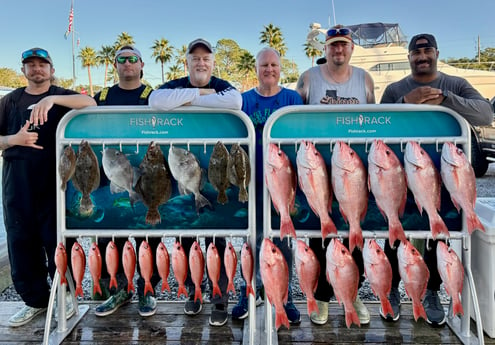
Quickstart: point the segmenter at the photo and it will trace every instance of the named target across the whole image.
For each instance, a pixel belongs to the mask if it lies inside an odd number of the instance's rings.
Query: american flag
[[[74,17],[73,8],[71,4],[71,8],[69,16],[69,21],[68,28],[64,36],[65,38],[66,40],[72,30],[73,18]]]

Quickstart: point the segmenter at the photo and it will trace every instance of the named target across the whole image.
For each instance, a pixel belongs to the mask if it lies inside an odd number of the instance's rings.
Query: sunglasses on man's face
[[[352,32],[349,29],[345,28],[340,28],[336,29],[329,29],[327,32],[327,37],[331,37],[339,35],[348,35]]]
[[[31,50],[24,51],[22,54],[22,58],[23,60],[31,57],[39,57],[47,59],[49,55],[47,51],[43,49],[29,49]]]
[[[139,57],[132,55],[134,56],[118,56],[116,59],[116,61],[120,64],[125,64],[126,61],[129,61],[129,63],[134,64],[138,62],[139,61]]]

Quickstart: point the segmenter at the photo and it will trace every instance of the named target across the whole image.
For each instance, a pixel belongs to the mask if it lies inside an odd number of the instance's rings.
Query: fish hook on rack
[[[182,246],[182,234],[179,234],[179,242]]]
[[[296,153],[298,150],[297,141],[294,142],[294,148]]]
[[[119,149],[122,153],[122,142],[119,142]]]
[[[102,142],[102,152],[105,151],[105,142]]]
[[[431,251],[432,248],[431,248],[429,240],[430,240],[430,235],[427,235],[426,240],[425,238],[426,244],[425,242],[426,249],[427,251]]]
[[[365,143],[365,153],[366,153],[370,152],[368,150],[368,139],[366,139],[364,145]]]
[[[139,142],[136,142],[136,149],[135,154],[139,154]]]
[[[439,147],[439,141],[440,140],[436,139],[435,144],[436,148],[435,146],[436,152],[441,152],[441,149]]]
[[[205,142],[203,143],[204,147],[203,153],[206,155],[207,151],[207,143]]]
[[[187,151],[190,151],[190,142],[187,142]]]
[[[329,145],[330,153],[333,153],[334,148],[336,143],[336,141],[332,140],[329,142]]]

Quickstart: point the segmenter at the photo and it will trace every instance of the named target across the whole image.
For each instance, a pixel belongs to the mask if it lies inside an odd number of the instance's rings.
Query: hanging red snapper
[[[274,143],[270,143],[267,150],[267,157],[265,161],[265,181],[270,194],[271,199],[275,209],[280,214],[280,238],[287,236],[296,237],[294,226],[290,215],[294,210],[295,197],[296,191],[296,173],[287,155]]]
[[[178,292],[177,296],[180,297],[181,293],[188,297],[188,293],[185,287],[185,281],[187,277],[188,269],[188,261],[183,247],[180,242],[176,241],[173,248],[172,253],[172,267],[175,278],[178,284]]]
[[[368,156],[368,174],[369,188],[375,197],[376,203],[380,211],[388,223],[389,229],[389,237],[390,245],[393,246],[396,240],[406,241],[406,237],[401,223],[399,217],[403,215],[407,198],[407,189],[406,176],[403,168],[399,160],[393,151],[381,140],[374,140],[370,148]]]
[[[297,240],[297,245],[295,255],[296,271],[298,278],[300,287],[304,294],[306,295],[308,315],[309,315],[313,312],[320,313],[314,295],[317,287],[320,270],[320,264],[313,250],[302,240]]]
[[[395,317],[392,307],[388,298],[392,284],[392,267],[384,251],[374,239],[366,239],[363,250],[363,257],[365,274],[370,284],[373,293],[380,299],[382,310],[384,315],[388,314]]]
[[[484,227],[474,210],[477,192],[476,189],[476,181],[474,171],[463,151],[450,142],[445,142],[442,147],[441,162],[441,176],[446,188],[449,192],[453,203],[459,212],[462,208],[466,215],[468,233],[470,234],[475,230],[485,231]]]
[[[122,261],[125,275],[127,279],[128,284],[127,293],[134,292],[134,286],[133,279],[135,274],[136,260],[136,255],[134,247],[130,241],[126,241],[123,249],[122,256]]]
[[[88,262],[89,260],[89,268],[93,283],[93,295],[98,292],[102,297],[103,294],[101,288],[100,283],[102,264],[102,260],[100,251],[96,242],[93,242],[90,248],[89,257]]]
[[[237,255],[234,247],[231,242],[228,242],[224,254],[224,262],[226,273],[228,280],[227,292],[230,291],[235,295],[234,277],[236,273],[237,267]]]
[[[58,273],[59,272],[60,278],[60,282],[61,286],[63,284],[67,285],[66,273],[67,269],[67,255],[66,250],[64,245],[61,241],[57,247],[55,253],[55,262]]]
[[[333,287],[335,296],[340,305],[344,304],[346,325],[349,329],[353,323],[360,326],[360,321],[353,304],[357,297],[359,280],[359,273],[358,268],[352,256],[347,248],[337,238],[332,238],[326,250],[326,276],[328,281]]]
[[[363,239],[361,225],[361,221],[363,221],[366,215],[368,203],[367,173],[363,163],[357,153],[345,143],[341,141],[337,141],[333,149],[331,161],[331,176],[332,185],[335,196],[339,203],[339,209],[345,221],[349,223],[349,247],[351,254],[356,246],[362,250],[363,246]]]
[[[241,250],[241,268],[243,277],[246,283],[246,298],[250,293],[255,297],[254,290],[252,284],[254,265],[253,253],[252,252],[251,247],[249,243],[245,242]]]
[[[107,245],[105,253],[105,259],[107,271],[110,276],[110,281],[109,286],[110,290],[113,286],[116,290],[118,287],[116,276],[119,265],[119,255],[118,250],[116,245],[112,240]]]
[[[162,280],[162,285],[161,292],[166,290],[170,292],[170,287],[168,283],[168,278],[170,270],[170,259],[168,251],[164,243],[160,242],[157,248],[156,253],[156,263],[159,275]]]
[[[407,240],[400,242],[397,253],[399,272],[407,294],[412,299],[413,307],[413,314],[416,322],[420,316],[425,320],[427,319],[426,313],[422,304],[422,299],[425,295],[429,276],[429,271],[421,255],[415,247]]]
[[[71,260],[72,270],[76,284],[75,295],[78,296],[84,297],[82,282],[84,278],[85,269],[86,265],[86,259],[83,247],[76,241],[73,245],[71,251]]]
[[[190,249],[189,256],[189,266],[191,274],[191,278],[195,286],[195,292],[194,301],[196,302],[198,298],[202,304],[203,303],[201,287],[201,283],[203,278],[204,272],[204,258],[202,250],[198,242],[194,241]]]
[[[337,233],[337,229],[329,215],[331,211],[332,197],[332,192],[325,162],[323,158],[312,142],[302,140],[297,153],[296,161],[299,186],[305,195],[309,205],[314,213],[320,218],[322,239],[326,238],[331,233]]]
[[[145,282],[144,291],[144,297],[148,292],[152,295],[154,295],[154,289],[151,283],[151,279],[153,272],[153,256],[151,248],[147,241],[143,240],[140,245],[138,252],[139,258],[139,263],[140,273]]]
[[[212,294],[213,298],[217,293],[221,298],[222,294],[219,287],[218,282],[220,277],[221,261],[219,253],[217,247],[212,241],[207,248],[207,269],[208,275],[213,285],[212,290]]]
[[[288,300],[288,288],[289,278],[288,265],[283,255],[278,247],[269,239],[265,238],[262,243],[260,251],[260,271],[263,284],[268,301],[275,307],[275,326],[277,331],[282,324],[289,330],[289,321],[286,313],[284,307]]]
[[[460,259],[454,250],[443,242],[439,241],[437,245],[436,253],[437,257],[437,268],[445,288],[447,292],[452,298],[453,312],[453,316],[460,315],[464,315],[461,299],[461,295],[463,287],[464,277],[464,269]]]
[[[428,215],[431,233],[434,240],[440,234],[450,237],[447,227],[438,213],[440,209],[441,197],[441,181],[440,176],[433,162],[427,152],[423,150],[417,142],[413,141],[409,141],[406,145],[404,157],[404,166],[408,185],[414,196],[420,214],[424,209]]]

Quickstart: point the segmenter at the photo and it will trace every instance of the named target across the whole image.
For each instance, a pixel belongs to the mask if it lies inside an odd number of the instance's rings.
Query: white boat
[[[355,66],[361,67],[370,73],[375,83],[375,95],[377,102],[379,102],[386,86],[393,82],[397,81],[410,74],[410,67],[408,59],[407,40],[398,24],[374,23],[367,23],[347,26],[351,30],[354,43],[354,51],[350,63]],[[487,71],[459,68],[454,67],[439,60],[437,64],[438,70],[447,74],[463,77],[487,99],[495,98],[495,71]],[[312,23],[306,40],[315,47],[323,51],[323,40],[318,40],[318,36],[326,34],[327,29],[322,29],[320,24]]]

